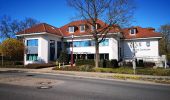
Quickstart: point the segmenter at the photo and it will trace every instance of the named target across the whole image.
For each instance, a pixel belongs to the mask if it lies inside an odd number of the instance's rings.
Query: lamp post
[[[71,67],[73,67],[73,42],[74,34],[71,35],[72,40],[72,44],[71,57]]]
[[[135,75],[136,73],[136,55],[135,44],[133,40],[133,57],[132,62],[134,73]]]

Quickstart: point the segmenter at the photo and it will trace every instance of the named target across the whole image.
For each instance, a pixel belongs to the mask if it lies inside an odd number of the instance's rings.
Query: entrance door
[[[55,40],[50,40],[50,60],[53,61],[55,56]]]

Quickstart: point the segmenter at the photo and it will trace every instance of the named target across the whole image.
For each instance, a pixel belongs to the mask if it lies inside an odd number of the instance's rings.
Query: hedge
[[[104,68],[117,68],[118,66],[118,61],[114,59],[110,60],[100,60],[99,63],[99,67]],[[75,63],[77,67],[78,66],[87,65],[91,66],[95,66],[95,60],[93,59],[77,59]]]
[[[29,64],[25,66],[26,68],[35,69],[45,68],[50,67],[54,67],[56,65],[54,64],[49,63],[45,64]]]

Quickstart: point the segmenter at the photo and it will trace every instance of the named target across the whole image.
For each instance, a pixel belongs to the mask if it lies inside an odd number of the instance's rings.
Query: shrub
[[[99,67],[104,68],[112,68],[111,63],[109,60],[100,60],[99,63]]]
[[[124,61],[123,64],[123,66],[130,67],[132,67],[132,65],[133,67],[132,62],[128,62]]]
[[[95,73],[96,72],[100,72],[113,73],[127,74],[133,74],[133,70],[134,69],[125,67],[121,67],[119,68],[94,68]]]
[[[82,65],[78,67],[79,69],[79,71],[85,71],[89,72],[92,71],[93,67],[94,69],[94,66],[88,65]]]
[[[24,64],[23,61],[17,61],[13,64],[18,65],[23,65]]]
[[[26,68],[37,69],[43,68],[52,67],[56,65],[49,63],[45,64],[29,64],[25,66]]]
[[[144,67],[148,67],[146,68],[150,67],[151,67],[151,68],[155,66],[155,63],[153,62],[144,62]]]
[[[94,59],[77,59],[75,63],[77,65],[75,66],[88,65],[95,66],[95,64]]]
[[[59,68],[58,66],[54,68],[54,70],[58,70],[69,71],[79,71],[79,68],[75,66],[71,67],[73,66],[69,66],[61,67]]]
[[[100,60],[99,63],[99,67],[104,68],[117,68],[118,66],[118,61],[113,59],[114,60],[109,61],[111,60]],[[88,60],[84,59],[77,59],[76,62],[76,66],[80,66],[84,65],[95,66],[95,61],[92,59],[86,59]]]
[[[137,67],[144,67],[144,63],[143,60],[138,60]]]
[[[111,65],[111,67],[116,68],[118,68],[118,61],[116,59],[112,59],[110,63]]]

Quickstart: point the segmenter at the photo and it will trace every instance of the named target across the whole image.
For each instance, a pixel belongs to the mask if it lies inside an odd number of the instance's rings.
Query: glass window
[[[69,33],[74,33],[74,27],[72,26],[73,27],[69,27]]]
[[[80,25],[80,32],[84,32],[85,30],[85,25]]]
[[[146,44],[147,47],[150,47],[150,41],[147,41]]]
[[[27,61],[37,61],[38,59],[38,54],[27,54]]]
[[[73,41],[73,46],[76,47],[82,47],[95,46],[95,41],[85,40],[87,41]],[[110,40],[106,39],[99,44],[101,46],[108,46],[109,45],[109,41]],[[71,46],[72,42],[65,42],[65,44],[67,48],[72,46],[72,44]]]
[[[29,39],[31,40],[27,40],[27,46],[38,46],[38,39]]]
[[[136,35],[136,29],[132,28],[134,29],[130,29],[130,34],[134,35],[135,33]]]
[[[103,46],[108,46],[109,44],[109,40],[107,39],[104,40],[98,45]]]
[[[95,29],[95,27],[91,25],[91,30],[94,31]]]

